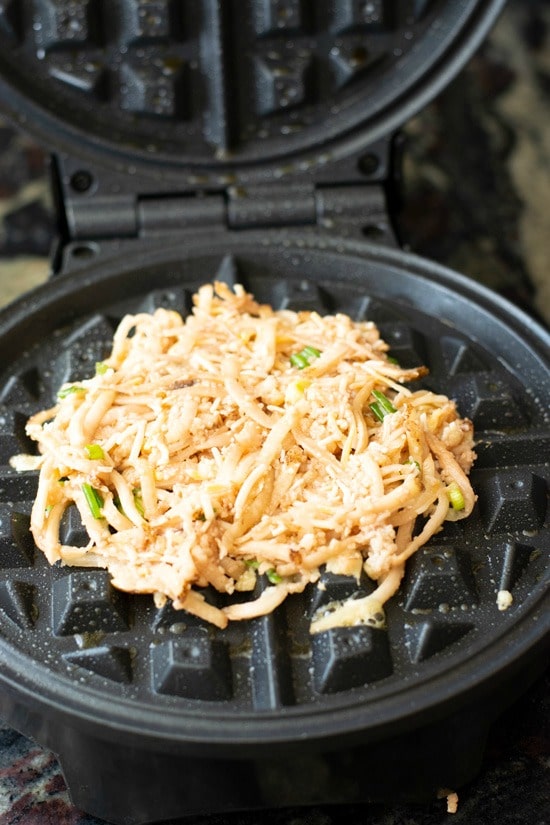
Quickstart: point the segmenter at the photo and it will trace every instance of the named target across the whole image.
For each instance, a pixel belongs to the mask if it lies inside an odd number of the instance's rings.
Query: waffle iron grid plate
[[[315,749],[377,739],[440,717],[496,682],[510,666],[514,674],[529,650],[541,649],[548,623],[544,608],[548,585],[548,394],[547,336],[505,303],[466,279],[410,256],[350,242],[329,243],[322,237],[268,238],[245,234],[235,241],[211,239],[208,255],[196,240],[170,250],[151,247],[146,261],[113,259],[108,266],[53,281],[0,316],[1,345],[6,357],[0,379],[2,421],[0,487],[2,568],[0,572],[0,648],[3,681],[20,696],[77,726],[97,725],[98,736],[136,742],[152,740],[162,749],[222,757],[272,754],[300,740]],[[168,606],[156,610],[150,597],[121,594],[111,588],[105,571],[50,567],[31,542],[27,524],[37,477],[33,473],[17,474],[7,466],[10,455],[30,448],[22,430],[28,414],[53,403],[58,384],[91,375],[96,361],[104,358],[116,323],[124,313],[169,306],[187,314],[193,290],[213,277],[244,285],[260,299],[276,306],[341,312],[375,321],[401,364],[426,363],[431,369],[424,386],[449,394],[475,423],[478,457],[471,479],[480,499],[468,521],[451,523],[411,560],[399,594],[388,604],[386,631],[365,626],[308,634],[309,618],[320,602],[356,592],[356,582],[324,575],[325,592],[314,587],[288,600],[273,614],[220,631]],[[65,541],[84,541],[78,521],[70,512],[63,527]],[[497,591],[510,590],[514,604],[504,613],[497,608]]]
[[[505,0],[317,0],[153,0],[9,0],[0,5],[0,74],[3,104],[14,118],[59,154],[66,153],[81,164],[109,163],[110,176],[94,187],[93,197],[131,190],[133,176],[144,175],[153,191],[192,191],[235,184],[268,182],[314,174],[316,182],[333,181],[343,174],[337,163],[356,156],[358,151],[387,136],[441,89],[480,43]]]

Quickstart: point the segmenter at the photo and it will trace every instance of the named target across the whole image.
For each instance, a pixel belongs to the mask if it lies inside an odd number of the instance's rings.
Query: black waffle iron
[[[396,248],[387,209],[394,130],[442,88],[475,50],[502,6],[500,0],[72,0],[9,0],[0,4],[1,97],[8,114],[50,148],[63,229],[53,279],[0,312],[0,713],[10,724],[57,753],[75,805],[113,823],[143,823],[198,813],[324,802],[431,799],[442,789],[456,789],[476,775],[489,726],[543,668],[548,636],[549,336],[530,319],[474,281]],[[373,319],[402,366],[428,364],[424,386],[451,395],[476,426],[478,459],[471,478],[480,499],[470,520],[450,524],[410,561],[401,590],[388,606],[388,630],[362,626],[308,635],[309,616],[324,601],[356,591],[356,582],[323,574],[323,585],[287,600],[274,614],[219,631],[168,605],[156,610],[152,598],[115,592],[105,571],[50,566],[33,546],[28,527],[37,474],[18,474],[8,466],[10,455],[34,449],[23,433],[28,414],[52,404],[59,384],[92,375],[122,314],[167,306],[188,313],[192,292],[214,278],[245,285],[262,302]],[[66,543],[85,542],[79,519],[69,510],[62,527]],[[499,611],[496,594],[503,589],[513,594],[512,606]]]

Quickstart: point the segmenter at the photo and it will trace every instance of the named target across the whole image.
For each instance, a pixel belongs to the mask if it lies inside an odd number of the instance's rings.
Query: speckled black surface
[[[548,219],[550,160],[550,4],[545,0],[512,0],[487,42],[445,92],[404,127],[405,142],[402,192],[395,217],[402,245],[479,280],[547,323],[550,318],[550,275],[546,267],[550,223]],[[471,825],[545,825],[550,822],[549,676],[547,672],[492,728],[481,772],[473,782],[459,790],[458,812],[450,816],[444,798],[425,805],[372,805],[288,810],[187,819],[193,825],[344,825],[439,825],[444,822]],[[47,277],[49,249],[55,233],[44,154],[32,141],[15,134],[9,125],[0,121],[0,304]],[[100,825],[98,820],[80,812],[71,805],[55,756],[6,726],[0,728],[0,825]]]
[[[545,825],[550,821],[550,775],[548,764],[550,729],[550,676],[546,676],[535,683],[523,697],[501,717],[490,735],[482,770],[474,781],[459,790],[458,811],[453,815],[446,813],[446,799],[439,799],[425,805],[359,805],[285,809],[270,811],[200,817],[184,820],[189,825],[321,825],[441,825],[446,822],[455,825]],[[0,728],[0,822],[5,825],[101,825],[101,821],[78,811],[71,804],[54,756],[9,728]]]

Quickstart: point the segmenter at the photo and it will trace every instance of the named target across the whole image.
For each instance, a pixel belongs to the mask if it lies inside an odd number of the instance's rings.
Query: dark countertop
[[[510,2],[488,41],[449,88],[404,127],[405,143],[402,197],[396,222],[403,245],[479,280],[537,317],[550,321],[550,276],[547,265],[550,174],[550,4],[544,0],[516,0]],[[446,821],[458,825],[513,825],[525,822],[535,825],[550,824],[549,721],[549,678],[548,672],[494,724],[479,777],[459,791],[458,811],[451,819],[443,799],[424,805],[369,805],[192,818],[192,825],[250,825],[259,821],[282,825],[437,825]],[[42,151],[29,140],[15,134],[8,125],[0,122],[0,306],[47,278],[49,249],[55,228]],[[99,825],[99,821],[73,808],[55,757],[8,727],[0,727],[0,825]]]

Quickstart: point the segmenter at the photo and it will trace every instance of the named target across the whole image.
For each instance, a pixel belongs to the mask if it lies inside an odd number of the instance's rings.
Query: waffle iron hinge
[[[346,236],[358,235],[393,243],[393,232],[388,218],[385,194],[382,186],[349,185],[325,186],[304,184],[234,186],[220,192],[181,195],[143,196],[132,194],[97,196],[91,202],[71,200],[65,207],[70,240],[101,240],[117,238],[138,238],[220,225],[230,230],[279,228],[314,225]]]
[[[60,202],[62,233],[53,261],[53,273],[57,274],[80,269],[100,257],[110,257],[126,246],[131,247],[171,236],[177,240],[185,233],[238,232],[248,230],[271,230],[308,233],[328,233],[345,238],[362,238],[386,245],[396,246],[396,240],[388,212],[386,189],[383,184],[323,184],[306,182],[294,183],[276,183],[230,186],[220,190],[178,194],[95,193],[92,198],[64,197]]]

